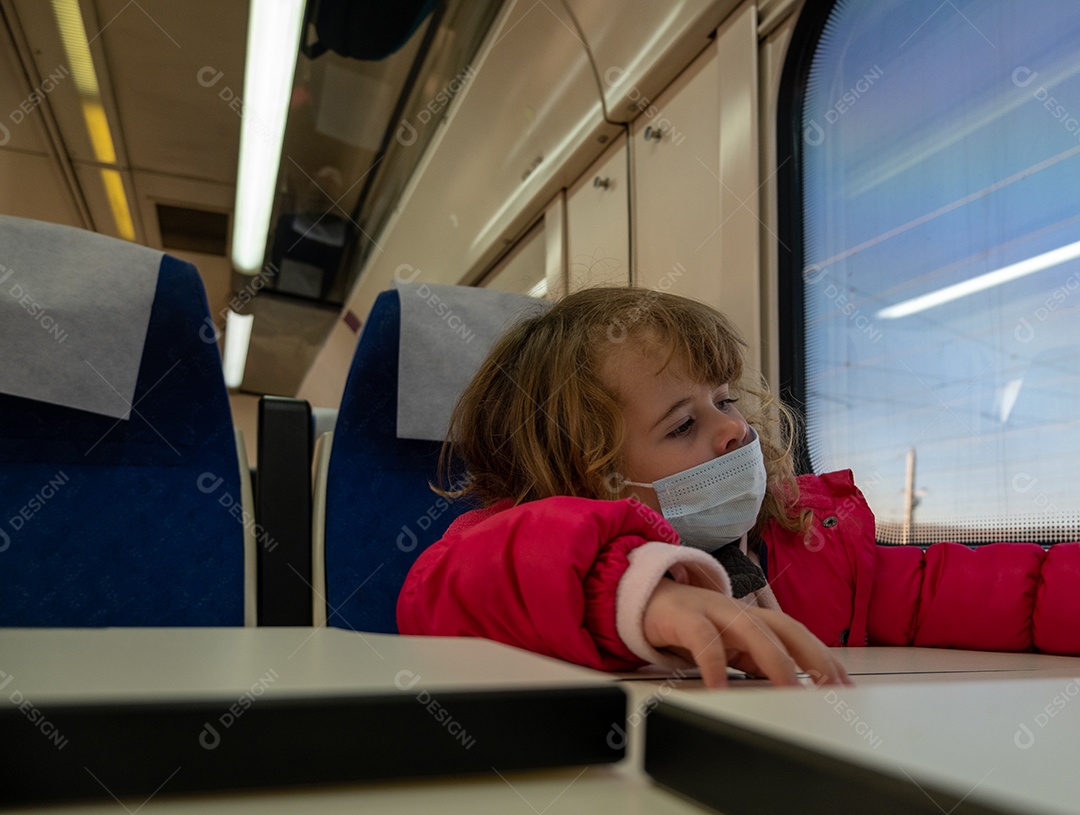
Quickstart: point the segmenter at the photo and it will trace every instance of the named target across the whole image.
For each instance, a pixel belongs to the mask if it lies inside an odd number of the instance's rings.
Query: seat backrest
[[[406,288],[380,293],[364,326],[342,398],[333,437],[326,482],[325,553],[327,624],[362,631],[397,633],[396,601],[407,573],[419,554],[442,536],[453,519],[472,507],[468,502],[447,500],[433,492],[429,484],[437,482],[441,438],[399,438],[399,359],[402,328],[402,298],[414,296]],[[486,328],[469,323],[466,330],[447,320],[447,327],[469,340],[470,354],[483,356],[500,327],[540,301],[522,296],[461,287],[445,287],[474,302],[489,322]],[[446,373],[446,355],[460,351],[461,343],[434,332],[426,370]],[[406,395],[406,400],[440,400],[439,413],[447,414],[454,398],[434,387],[431,394]],[[459,393],[472,373],[469,369],[455,384]],[[446,307],[430,312],[445,321]],[[429,287],[438,301],[439,286]]]
[[[71,407],[0,393],[0,626],[165,626],[243,625],[245,621],[245,528],[252,521],[241,508],[242,485],[236,443],[218,349],[202,282],[193,265],[162,255],[128,420]],[[80,231],[42,224],[43,239]],[[71,286],[96,284],[80,279],[74,268]],[[102,294],[99,290],[86,301],[100,308]],[[33,276],[33,269],[18,269],[20,280]],[[20,316],[9,308],[3,318],[12,321]],[[77,344],[80,338],[72,333],[64,342]],[[0,355],[0,366],[16,363]],[[124,298],[123,290],[109,293],[109,297]],[[0,223],[0,246],[7,237]],[[102,236],[92,234],[91,249]]]

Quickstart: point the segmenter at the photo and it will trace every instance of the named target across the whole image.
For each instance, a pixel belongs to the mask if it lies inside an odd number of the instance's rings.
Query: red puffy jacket
[[[660,541],[675,554],[683,550],[670,526],[659,515],[635,501],[608,501],[566,497],[555,497],[514,506],[508,501],[463,515],[452,524],[445,536],[422,553],[410,571],[397,601],[397,623],[401,634],[484,637],[602,670],[630,670],[647,663],[625,644],[616,627],[616,596],[621,578],[629,572],[630,553],[652,541]]]
[[[769,582],[784,611],[804,624],[827,645],[914,645],[1016,651],[1036,649],[1052,653],[1080,653],[1080,544],[1057,544],[1047,552],[1035,544],[997,544],[974,549],[951,543],[936,544],[925,551],[915,546],[886,547],[875,544],[873,516],[848,470],[819,476],[800,476],[800,507],[812,510],[815,521],[806,533],[792,533],[772,524],[764,530]],[[677,545],[677,538],[663,518],[637,502],[558,497],[512,506],[507,502],[465,514],[415,562],[398,597],[397,618],[401,634],[480,636],[599,669],[624,670],[645,665],[647,652],[616,623],[637,549],[693,565],[703,553]],[[634,566],[638,574],[650,571],[645,590],[675,565],[638,556]]]
[[[873,516],[848,470],[819,476],[800,476],[800,505],[814,512],[814,523],[807,535],[767,534],[769,582],[783,610],[804,624],[827,645],[913,645],[1001,651],[1039,651],[1058,654],[1080,655],[1080,543],[1055,544],[1047,550],[1036,544],[1000,543],[971,548],[955,543],[939,543],[928,547],[875,545]]]

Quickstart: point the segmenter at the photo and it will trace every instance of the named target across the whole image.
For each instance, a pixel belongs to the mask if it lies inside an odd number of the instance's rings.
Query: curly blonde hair
[[[668,351],[662,369],[676,361],[694,381],[729,384],[748,422],[758,431],[770,485],[755,530],[771,518],[792,530],[802,524],[793,507],[798,496],[792,453],[798,417],[770,395],[761,377],[751,383],[744,374],[745,343],[728,319],[711,307],[688,298],[655,290],[631,287],[585,289],[559,300],[548,312],[516,323],[500,337],[456,404],[442,455],[442,466],[448,483],[451,462],[455,457],[467,467],[468,481],[459,489],[436,490],[447,497],[475,497],[487,506],[508,497],[519,503],[560,495],[607,499],[624,498],[621,453],[626,431],[619,397],[600,376],[605,358],[628,342]]]

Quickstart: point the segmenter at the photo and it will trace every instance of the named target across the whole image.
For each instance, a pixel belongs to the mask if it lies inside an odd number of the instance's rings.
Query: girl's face
[[[749,425],[735,406],[727,383],[706,383],[690,381],[683,366],[675,360],[665,369],[657,373],[667,353],[629,344],[607,360],[602,372],[604,382],[620,396],[626,436],[622,452],[626,480],[649,482],[686,470],[738,449],[752,441]],[[641,502],[659,512],[660,508],[653,488],[630,487]]]

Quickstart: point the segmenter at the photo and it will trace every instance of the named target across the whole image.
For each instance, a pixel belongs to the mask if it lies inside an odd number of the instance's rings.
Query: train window
[[[781,266],[781,307],[791,309],[782,379],[805,411],[808,464],[817,472],[851,466],[878,519],[878,540],[889,543],[1080,540],[1080,495],[1075,486],[1080,457],[1080,158],[1080,5],[1073,0],[879,0],[838,0],[805,10],[789,51],[780,98],[780,156],[791,150],[787,182],[781,183],[781,247],[791,252]]]

